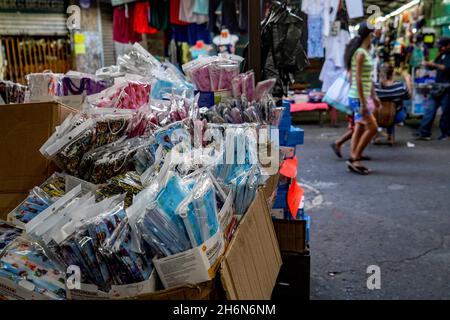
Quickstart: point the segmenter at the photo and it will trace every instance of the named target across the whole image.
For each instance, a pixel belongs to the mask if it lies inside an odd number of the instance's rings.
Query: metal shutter
[[[101,3],[100,9],[101,13],[101,26],[103,49],[103,58],[104,66],[107,66],[116,64],[116,57],[114,45],[113,40],[113,10],[111,4]]]
[[[15,13],[0,13],[0,35],[26,35],[46,36],[65,35],[69,33],[66,25],[67,15],[65,14],[53,14],[23,13],[17,12]]]

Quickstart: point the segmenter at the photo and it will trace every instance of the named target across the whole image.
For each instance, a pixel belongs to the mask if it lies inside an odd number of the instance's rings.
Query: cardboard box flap
[[[259,189],[256,198],[242,219],[224,257],[221,268],[221,279],[227,298],[231,300],[269,300],[279,272],[282,263],[281,256],[275,232],[268,208],[264,191]]]

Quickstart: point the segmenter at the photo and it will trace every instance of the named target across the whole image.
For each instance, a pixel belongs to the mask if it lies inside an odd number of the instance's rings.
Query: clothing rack
[[[248,12],[252,14],[247,15],[249,20],[248,23],[249,40],[248,51],[248,63],[249,69],[253,70],[255,74],[255,80],[260,82],[261,76],[261,4],[262,0],[248,0]]]

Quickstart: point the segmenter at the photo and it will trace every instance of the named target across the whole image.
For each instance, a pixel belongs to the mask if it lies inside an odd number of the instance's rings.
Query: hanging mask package
[[[134,112],[132,110],[108,109],[93,109],[90,111],[90,115],[95,121],[95,129],[96,135],[95,142],[93,148],[97,148],[114,142],[127,135],[131,120]]]
[[[82,270],[83,279],[83,283],[90,283],[95,284],[100,288],[107,291],[113,282],[107,262],[106,258],[101,253],[101,247],[114,233],[114,232],[126,216],[122,202],[112,207],[110,202],[106,201],[96,205],[91,209],[87,208],[83,210],[90,214],[96,214],[91,218],[87,217],[79,222],[85,221],[80,228],[75,229],[76,222],[72,221],[69,225],[62,227],[66,234],[73,233],[66,238],[57,238],[60,244],[54,250],[56,255],[67,264],[69,263],[80,266]],[[104,204],[110,205],[104,208]]]
[[[178,206],[177,211],[178,215],[182,218],[190,239],[192,247],[197,247],[203,243],[216,233],[219,229],[219,225],[217,213],[217,205],[215,189],[210,177],[206,174],[198,177],[195,182],[189,196]]]
[[[88,119],[82,124],[59,139],[53,144],[46,148],[46,152],[55,162],[61,169],[74,176],[79,176],[78,169],[83,155],[91,149],[95,142],[95,129],[93,119]]]
[[[133,157],[140,148],[144,148],[149,143],[140,138],[132,138],[96,149],[84,155],[80,167],[80,176],[86,180],[96,184],[103,183],[114,176],[122,174],[128,171],[134,171],[134,161]]]
[[[106,182],[106,184],[99,188],[96,192],[96,200],[101,201],[107,198],[120,194],[126,194],[125,200],[125,208],[131,206],[133,199],[139,192],[143,190],[143,187],[140,180],[140,176],[134,171],[130,171],[122,175],[115,176]]]

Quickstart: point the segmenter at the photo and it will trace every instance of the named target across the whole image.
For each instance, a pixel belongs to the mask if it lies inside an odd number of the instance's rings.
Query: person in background
[[[368,51],[371,45],[373,29],[365,22],[358,24],[357,32],[357,36],[350,41],[346,48],[344,59],[347,69],[351,69],[352,78],[351,83],[351,88],[349,94],[349,104],[354,113],[355,127],[352,137],[351,157],[347,162],[348,168],[353,172],[363,175],[371,173],[362,163],[362,155],[367,146],[376,134],[378,129],[377,123],[372,111],[380,107],[380,102],[375,92],[373,82],[373,62],[370,54]]]
[[[395,102],[395,117],[394,124],[390,127],[386,128],[387,132],[387,143],[392,146],[395,144],[395,125],[404,122],[406,118],[406,110],[403,104],[403,100],[406,100],[410,98],[410,92],[412,92],[411,82],[411,78],[407,71],[403,71],[402,75],[404,79],[404,82],[394,81],[394,67],[387,63],[382,67],[381,74],[381,82],[375,85],[375,90],[377,95],[381,101]],[[375,138],[375,144],[381,144],[380,138]]]
[[[418,140],[429,141],[431,140],[431,131],[437,111],[441,106],[442,110],[442,115],[440,121],[440,126],[441,134],[438,140],[448,140],[450,135],[450,65],[450,37],[441,37],[438,43],[439,50],[439,54],[434,62],[423,61],[422,65],[428,68],[435,69],[437,70],[436,81],[431,93],[432,99],[432,103],[425,108],[425,113],[422,119],[419,131],[416,135]]]

